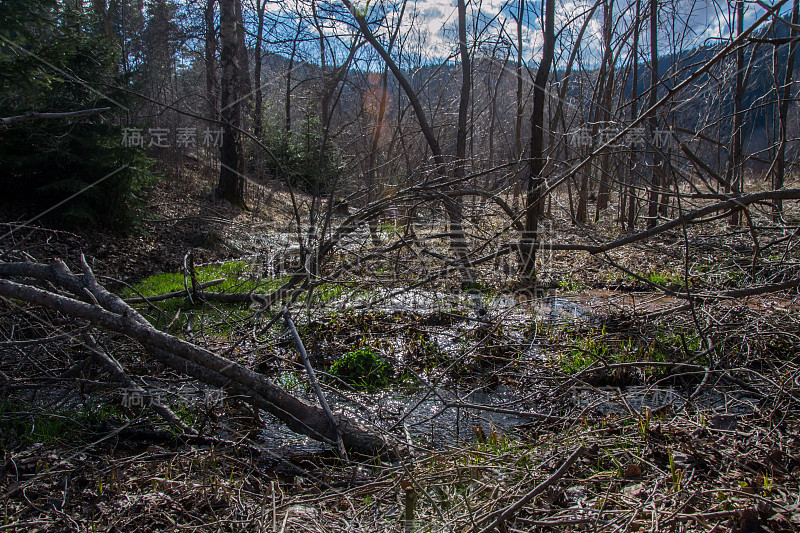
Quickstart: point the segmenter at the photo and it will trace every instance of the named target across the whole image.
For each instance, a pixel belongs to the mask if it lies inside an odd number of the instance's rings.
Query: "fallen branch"
[[[91,352],[93,360],[108,371],[111,377],[132,391],[147,397],[147,392],[137,384],[127,375],[119,362],[110,355],[99,348],[92,337],[88,333],[84,335],[84,342]],[[153,399],[150,406],[154,411],[172,426],[187,434],[197,434],[194,430],[181,421],[170,408]]]
[[[480,533],[489,533],[497,529],[504,531],[506,521],[518,512],[534,498],[556,482],[557,480],[561,478],[577,459],[587,451],[587,447],[580,445],[549,478],[537,486],[514,503],[501,510],[494,513],[488,518],[496,517],[492,523],[483,529]]]
[[[87,264],[83,263],[83,277],[72,274],[62,262],[57,261],[48,266],[28,263],[0,263],[0,275],[11,275],[50,281],[73,294],[73,298],[13,281],[0,280],[0,296],[19,299],[57,311],[69,316],[87,321],[94,325],[126,336],[141,343],[156,359],[172,368],[213,386],[223,388],[232,394],[244,396],[251,404],[272,414],[294,431],[324,442],[336,445],[337,435],[322,409],[288,393],[261,375],[205,349],[157,330],[138,313],[117,296],[107,291],[97,283]],[[394,454],[399,452],[391,439],[371,432],[350,417],[340,414],[335,417],[345,446],[357,452],[368,454]]]
[[[304,345],[295,327],[288,310],[284,307],[281,311],[287,327],[292,335],[304,366],[308,374],[311,383],[319,400],[321,406],[333,429],[336,433],[338,446],[343,458],[347,459],[347,453],[336,421],[316,378],[316,375],[311,365]]]
[[[110,107],[104,107],[68,112],[27,112],[22,115],[0,118],[0,123],[4,129],[9,124],[17,122],[34,120],[39,119],[56,119],[75,118],[100,114],[111,109]]]

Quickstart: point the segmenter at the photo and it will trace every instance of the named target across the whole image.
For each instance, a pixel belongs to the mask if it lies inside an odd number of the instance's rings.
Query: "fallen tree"
[[[62,261],[54,261],[49,265],[30,263],[0,263],[0,276],[13,279],[0,279],[0,296],[17,299],[53,310],[73,318],[86,321],[94,326],[123,335],[138,342],[158,361],[175,370],[207,384],[244,398],[255,407],[271,414],[286,424],[293,431],[335,446],[340,436],[346,448],[364,454],[396,455],[401,452],[392,439],[372,432],[353,419],[342,414],[334,414],[335,428],[322,408],[294,396],[274,384],[264,376],[208,350],[155,329],[144,317],[120,298],[99,285],[87,263],[82,260],[82,275],[73,274]],[[42,289],[31,282],[49,282],[54,288]],[[66,291],[67,295],[56,291]]]

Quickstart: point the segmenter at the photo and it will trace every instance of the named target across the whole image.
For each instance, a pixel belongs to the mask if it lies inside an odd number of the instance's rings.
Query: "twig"
[[[294,325],[288,310],[284,307],[281,311],[285,322],[292,335],[312,385],[319,400],[322,408],[336,434],[339,451],[344,459],[349,462],[349,460],[339,427],[332,413],[325,397],[320,387],[313,369],[308,358],[304,345]]]
[[[480,533],[489,533],[495,530],[503,527],[505,522],[512,516],[519,512],[522,508],[534,498],[556,482],[557,480],[561,478],[577,459],[581,457],[587,450],[586,446],[581,445],[567,458],[553,475],[545,481],[541,483],[514,503],[499,511],[492,514],[496,517],[492,523],[482,530]]]

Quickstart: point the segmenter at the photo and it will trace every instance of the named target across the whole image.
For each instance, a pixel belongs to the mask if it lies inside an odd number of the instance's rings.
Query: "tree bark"
[[[797,44],[797,38],[800,33],[798,29],[800,10],[800,0],[794,0],[791,19],[790,41],[787,65],[783,87],[779,92],[779,142],[776,165],[773,180],[773,189],[780,189],[784,187],[785,173],[785,152],[787,141],[787,124],[789,105],[793,80],[793,74]],[[783,212],[783,203],[781,199],[776,199],[773,205],[773,216],[775,223],[780,222]]]
[[[262,66],[262,52],[264,23],[265,11],[267,0],[257,0],[257,30],[254,54],[254,62],[255,98],[253,116],[254,135],[256,139],[261,140],[263,120],[262,114],[263,100],[263,94],[261,78]]]
[[[522,139],[522,121],[524,105],[523,98],[523,73],[522,50],[522,37],[523,25],[522,20],[524,16],[525,6],[525,2],[520,0],[518,13],[516,17],[517,45],[516,70],[516,98],[514,158],[519,162],[523,158]],[[518,165],[515,170],[514,176],[512,204],[515,210],[518,205],[518,200],[521,193],[521,170]]]
[[[736,70],[734,96],[734,111],[729,154],[726,171],[726,179],[731,185],[729,192],[735,197],[742,189],[742,160],[743,138],[742,130],[743,126],[743,100],[745,87],[744,76],[745,64],[743,47],[738,47],[735,52],[735,62]],[[742,36],[743,30],[744,5],[742,0],[736,0],[736,37]],[[730,225],[739,225],[741,221],[741,214],[737,212],[732,214],[730,221]]]
[[[292,49],[287,67],[285,90],[285,121],[284,125],[285,137],[284,141],[288,144],[292,133],[291,97],[292,91],[292,76],[293,72],[298,40],[302,27],[302,22],[298,20],[298,24],[295,36],[292,42]]]
[[[236,17],[236,38],[237,54],[239,65],[239,75],[240,81],[239,96],[247,98],[251,94],[252,90],[249,68],[249,57],[246,44],[243,16],[242,0],[236,0],[234,5]]]
[[[636,0],[635,23],[632,49],[633,63],[633,83],[631,101],[631,123],[637,118],[638,112],[638,87],[639,81],[638,60],[638,56],[640,29],[640,23],[641,0]],[[637,178],[638,174],[633,172],[637,162],[637,157],[635,146],[631,146],[628,170],[628,189],[627,212],[627,227],[630,232],[635,228],[638,203],[638,197],[636,192]]]
[[[220,28],[222,76],[221,85],[221,115],[223,122],[223,134],[220,158],[221,162],[219,183],[216,191],[217,197],[226,200],[239,207],[246,207],[244,196],[244,161],[240,129],[241,122],[240,89],[240,66],[238,56],[238,50],[236,4],[238,0],[220,0]]]
[[[107,8],[105,0],[93,0],[93,5],[95,10],[100,17],[103,23],[104,31],[108,39],[113,39],[113,31],[111,17],[111,9]]]
[[[651,72],[649,94],[649,105],[651,109],[656,105],[659,79],[658,66],[658,18],[659,0],[650,0],[650,48]],[[663,162],[658,150],[652,149],[652,167],[649,197],[647,228],[652,228],[657,225],[659,209],[659,194],[662,182],[662,170]],[[655,136],[658,126],[657,118],[653,114],[649,120],[649,128],[652,140]]]
[[[205,34],[205,45],[204,49],[205,59],[206,98],[208,102],[208,108],[209,118],[216,119],[217,115],[218,82],[216,75],[216,64],[217,36],[216,27],[214,21],[214,5],[217,0],[207,0],[206,6],[204,12]]]
[[[527,188],[525,231],[523,233],[523,242],[533,243],[538,241],[538,222],[543,209],[543,201],[544,179],[542,172],[544,165],[543,153],[544,149],[544,110],[546,103],[546,88],[554,55],[555,41],[554,26],[555,0],[545,0],[545,19],[542,25],[544,38],[542,58],[534,82],[534,95],[531,122],[530,163],[530,171]],[[536,277],[535,267],[536,253],[536,246],[531,246],[521,257],[522,275],[529,280],[535,281]]]

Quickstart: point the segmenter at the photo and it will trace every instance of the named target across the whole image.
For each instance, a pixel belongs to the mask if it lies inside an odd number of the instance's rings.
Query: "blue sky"
[[[670,51],[673,45],[688,48],[702,44],[710,39],[724,38],[730,35],[730,19],[733,8],[728,2],[716,0],[674,0],[667,2],[662,0],[660,43],[664,52]],[[425,46],[430,56],[445,57],[456,50],[455,28],[457,13],[455,0],[418,0],[409,2],[409,9],[414,9],[418,14],[417,24],[421,24],[426,33]],[[516,40],[516,26],[512,15],[518,10],[517,0],[473,0],[466,6],[472,19],[480,13],[482,20],[492,19],[495,33],[504,23],[504,31],[508,38]],[[535,64],[541,54],[540,2],[527,2],[523,33],[523,44],[526,60]],[[594,1],[586,0],[557,0],[556,31],[567,25],[576,33]],[[585,51],[588,59],[599,51],[602,38],[603,13],[601,8],[595,11],[584,38]],[[616,0],[614,19],[623,14],[623,20],[618,21],[618,30],[621,34],[632,19],[634,0]],[[755,3],[748,3],[746,9],[745,26],[750,24],[765,11]],[[569,34],[565,32],[564,46],[569,44]],[[647,37],[642,42],[643,51],[647,51]],[[643,10],[648,2],[643,0]],[[411,18],[406,16],[404,25]]]

